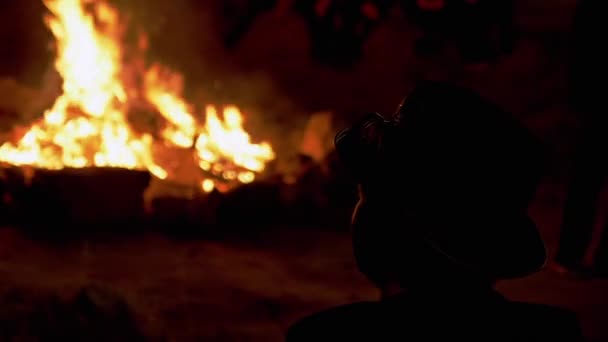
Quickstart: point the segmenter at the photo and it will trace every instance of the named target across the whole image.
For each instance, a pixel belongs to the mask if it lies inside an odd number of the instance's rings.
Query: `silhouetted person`
[[[233,18],[233,24],[224,37],[224,45],[228,48],[234,48],[251,28],[258,17],[263,13],[272,9],[276,4],[278,0],[240,0],[238,1],[230,1],[222,2],[222,7],[225,17]]]
[[[543,169],[544,149],[527,130],[520,126],[511,116],[466,90],[435,83],[423,83],[413,90],[390,121],[372,113],[363,121],[336,136],[336,148],[342,160],[358,179],[361,197],[353,216],[353,248],[358,267],[381,291],[382,300],[356,303],[334,308],[305,318],[290,328],[287,342],[308,341],[581,341],[581,334],[575,316],[568,311],[543,305],[510,301],[494,290],[493,285],[497,280],[521,277],[538,271],[546,261],[545,247],[534,224],[527,214],[527,208]]]
[[[512,51],[515,39],[515,33],[513,22],[513,0],[401,0],[402,6],[407,13],[422,30],[422,36],[415,41],[415,53],[423,57],[440,52],[444,44],[452,39],[458,47],[464,62],[470,65],[478,65],[485,64],[494,60],[503,54],[508,54]]]
[[[401,6],[407,16],[411,18],[416,25],[422,30],[421,35],[415,40],[414,51],[418,56],[425,57],[437,53],[442,47],[445,39],[449,30],[449,15],[450,11],[445,0],[401,0]]]
[[[493,61],[502,54],[507,54],[512,51],[515,39],[513,23],[513,0],[459,0],[456,6],[456,10],[457,16],[454,20],[452,29],[457,32],[457,41],[462,53],[463,58],[467,63],[474,64],[484,63]]]
[[[372,32],[387,15],[393,1],[389,0],[295,0],[296,11],[305,18],[311,41],[312,57],[319,63],[333,67],[342,68],[348,68],[355,64],[361,57],[364,43]]]
[[[583,266],[583,260],[590,243],[597,214],[599,195],[605,183],[608,172],[608,162],[606,155],[608,144],[608,116],[605,112],[605,90],[601,85],[604,81],[607,58],[606,50],[601,43],[604,38],[605,2],[592,0],[579,1],[574,23],[570,75],[571,98],[574,110],[582,117],[582,128],[570,175],[570,181],[563,213],[562,234],[554,268],[561,273],[575,272],[591,273],[604,276],[608,275],[608,235],[605,228],[596,252],[592,269]]]

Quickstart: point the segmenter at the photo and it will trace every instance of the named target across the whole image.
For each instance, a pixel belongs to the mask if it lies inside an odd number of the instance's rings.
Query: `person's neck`
[[[493,282],[477,281],[463,281],[441,282],[432,282],[406,287],[402,286],[399,282],[395,281],[396,282],[390,282],[379,286],[380,294],[380,299],[385,299],[405,291],[416,291],[421,289],[425,291],[454,292],[482,291],[491,291],[494,287]]]
[[[389,297],[393,296],[403,291],[403,289],[398,282],[394,282],[392,283],[386,284],[380,287],[379,286],[380,294],[380,299],[385,299]]]

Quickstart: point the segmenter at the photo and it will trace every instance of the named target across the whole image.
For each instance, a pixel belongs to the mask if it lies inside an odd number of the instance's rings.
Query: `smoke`
[[[43,87],[38,89],[24,85],[17,80],[9,77],[0,78],[0,142],[4,142],[10,138],[10,130],[16,126],[24,125],[29,125],[33,121],[41,116],[45,109],[50,107],[55,99],[60,93],[60,80],[58,75],[49,69],[42,78]]]
[[[25,125],[42,115],[43,110],[51,104],[59,91],[60,81],[52,66],[52,52],[49,45],[50,35],[42,20],[44,12],[44,4],[39,0],[23,0],[19,1],[1,1],[0,6],[0,44],[5,47],[0,58],[0,143],[10,138],[10,130],[16,125]]]
[[[185,97],[194,106],[199,119],[203,119],[204,106],[208,104],[223,105],[236,105],[241,108],[245,116],[245,129],[251,133],[253,142],[269,141],[280,156],[292,153],[299,143],[307,120],[308,112],[300,108],[282,88],[275,75],[267,70],[250,67],[248,58],[253,54],[248,51],[247,42],[232,51],[225,48],[222,38],[227,26],[231,21],[221,10],[222,1],[201,1],[179,0],[169,2],[136,0],[132,1],[116,0],[118,7],[128,17],[131,30],[137,30],[145,32],[149,39],[148,60],[159,62],[184,75]],[[307,35],[301,28],[301,37]],[[274,63],[269,60],[265,64]]]

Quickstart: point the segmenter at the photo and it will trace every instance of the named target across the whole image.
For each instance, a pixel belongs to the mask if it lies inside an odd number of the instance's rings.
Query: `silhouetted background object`
[[[358,267],[382,292],[383,298],[378,302],[362,302],[331,309],[306,318],[292,326],[287,341],[344,340],[388,341],[399,340],[532,341],[550,339],[581,341],[582,336],[575,316],[566,310],[547,306],[508,301],[493,289],[494,282],[501,279],[521,277],[539,271],[546,261],[545,246],[526,210],[545,167],[546,149],[510,115],[470,91],[444,84],[423,82],[414,89],[389,121],[374,112],[336,137],[336,150],[360,183],[360,199],[353,215],[353,248]]]
[[[598,85],[604,81],[607,57],[606,50],[602,45],[604,20],[602,1],[582,0],[578,4],[573,33],[570,72],[570,84],[571,98],[574,110],[578,113],[582,122],[582,128],[572,166],[563,215],[562,234],[556,260],[562,272],[586,273],[590,272],[599,275],[608,276],[608,234],[604,228],[590,271],[583,260],[590,244],[595,223],[598,217],[599,195],[605,185],[608,174],[608,162],[605,155],[608,144],[608,117],[605,112],[605,95],[602,87]]]

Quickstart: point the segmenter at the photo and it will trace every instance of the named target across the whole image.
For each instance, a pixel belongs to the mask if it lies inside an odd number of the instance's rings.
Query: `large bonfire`
[[[215,188],[226,189],[235,184],[252,182],[257,174],[264,170],[266,163],[274,159],[274,152],[268,143],[253,144],[243,126],[243,118],[238,108],[234,106],[219,108],[209,105],[204,107],[204,120],[197,120],[191,105],[182,98],[180,89],[172,81],[177,74],[167,72],[158,65],[151,65],[140,72],[126,62],[122,41],[124,32],[117,10],[102,0],[42,0],[51,13],[44,19],[57,42],[56,69],[63,79],[63,92],[42,118],[27,128],[17,141],[4,143],[0,148],[0,162],[16,165],[50,169],[94,167],[112,167],[147,170],[160,179],[171,179],[170,166],[154,153],[156,146],[190,150],[200,169],[199,185],[207,192]],[[142,133],[133,129],[127,118],[133,107],[143,102],[162,118],[162,126],[158,131]],[[141,82],[129,82],[127,74],[141,73],[135,76]]]

